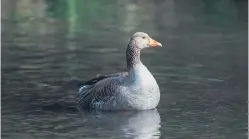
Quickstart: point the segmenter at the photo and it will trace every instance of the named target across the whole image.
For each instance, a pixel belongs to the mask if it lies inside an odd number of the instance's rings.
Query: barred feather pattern
[[[118,92],[119,94],[119,87],[121,83],[120,80],[124,77],[128,75],[127,71],[122,73],[119,73],[107,75],[99,75],[95,78],[91,80],[84,82],[79,90],[78,97],[78,105],[83,108],[106,109],[113,109],[118,108],[119,97]]]

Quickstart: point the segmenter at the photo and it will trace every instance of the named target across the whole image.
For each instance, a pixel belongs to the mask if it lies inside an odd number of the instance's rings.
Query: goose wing
[[[122,73],[118,73],[106,75],[99,74],[97,77],[87,81],[82,84],[82,86],[79,91],[78,98],[79,98],[78,103],[78,104],[82,106],[80,107],[89,108],[94,99],[95,102],[104,103],[110,101],[116,92],[117,87],[120,85],[119,79],[124,77],[128,75],[128,72],[120,72]]]

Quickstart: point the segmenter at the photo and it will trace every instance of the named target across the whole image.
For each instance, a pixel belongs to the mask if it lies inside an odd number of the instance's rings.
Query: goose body
[[[151,109],[155,108],[158,104],[160,99],[160,92],[158,84],[153,76],[146,67],[140,60],[140,50],[146,47],[157,46],[161,46],[161,44],[151,39],[146,33],[139,32],[134,34],[127,48],[126,54],[127,60],[127,65],[128,71],[126,72],[119,73],[107,75],[99,75],[95,78],[91,80],[84,82],[79,90],[78,97],[78,104],[81,108],[85,108],[105,110],[142,110]],[[141,46],[133,45],[140,43]]]

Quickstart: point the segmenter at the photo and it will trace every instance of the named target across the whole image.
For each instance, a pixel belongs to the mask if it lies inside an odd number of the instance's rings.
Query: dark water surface
[[[2,6],[2,98],[2,138],[44,139],[65,138],[136,138],[143,139],[158,138],[177,139],[181,138],[188,139],[240,139],[247,138],[247,9],[247,2],[242,0],[191,0],[187,1],[173,0],[162,1],[136,0],[131,1],[115,0],[106,2],[80,0],[60,1],[38,0],[40,1],[24,0],[14,1],[2,0]],[[137,31],[147,32],[150,36],[163,44],[163,48],[143,50],[142,60],[158,81],[161,91],[161,100],[157,110],[134,112],[130,111],[124,112],[79,112],[75,107],[78,81],[89,79],[100,73],[106,74],[125,70],[125,50],[130,36]]]

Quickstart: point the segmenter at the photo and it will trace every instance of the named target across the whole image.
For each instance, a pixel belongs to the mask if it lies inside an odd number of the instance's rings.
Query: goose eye
[[[142,37],[144,39],[147,37]]]

